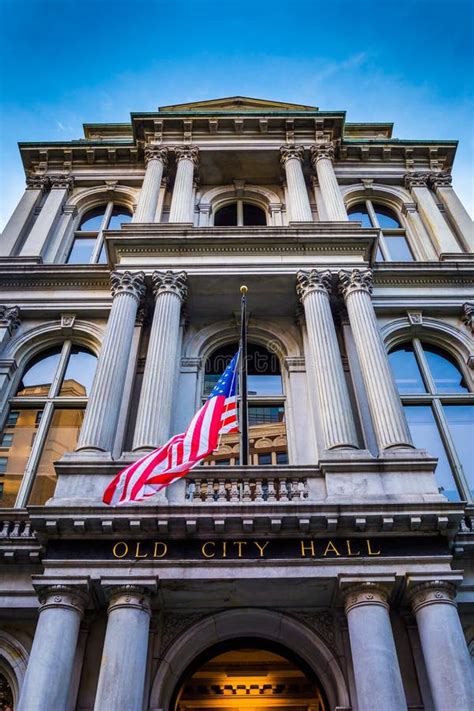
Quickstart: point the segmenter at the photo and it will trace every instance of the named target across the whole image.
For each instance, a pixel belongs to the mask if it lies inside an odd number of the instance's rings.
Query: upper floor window
[[[9,404],[9,410],[0,439],[0,506],[7,507],[43,504],[53,495],[56,483],[54,464],[64,453],[75,448],[96,367],[96,356],[86,349],[68,341],[40,353],[27,364],[16,391]]]
[[[110,202],[94,208],[84,214],[75,233],[71,249],[67,260],[68,264],[84,264],[97,263],[102,264],[107,262],[103,235],[103,231],[107,229],[120,229],[121,224],[130,222],[132,218],[131,212],[125,207]]]
[[[265,211],[261,208],[251,203],[247,203],[240,200],[224,206],[215,213],[214,220],[214,226],[258,226],[267,224],[267,219]]]
[[[373,203],[369,199],[364,202],[353,206],[348,211],[349,220],[362,222],[362,226],[367,227],[375,227],[381,230],[381,235],[377,255],[377,261],[413,261],[413,255],[408,242],[405,231],[396,213],[390,209],[382,205]]]
[[[441,492],[451,501],[472,500],[474,496],[474,395],[470,390],[463,374],[455,360],[450,354],[433,345],[414,338],[411,342],[402,344],[391,351],[389,358],[401,398],[414,443],[418,447],[439,458],[435,474]]]

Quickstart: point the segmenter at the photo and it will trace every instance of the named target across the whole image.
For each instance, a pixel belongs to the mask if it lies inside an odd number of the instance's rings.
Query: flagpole
[[[241,328],[240,351],[240,431],[241,435],[240,440],[240,465],[248,466],[249,461],[248,423],[247,377],[247,328],[246,305],[246,295],[248,291],[247,286],[243,285],[240,287],[241,297]]]

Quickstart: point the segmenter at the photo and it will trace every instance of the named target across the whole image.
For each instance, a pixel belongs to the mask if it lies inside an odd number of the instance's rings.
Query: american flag
[[[167,486],[185,475],[218,447],[220,435],[238,431],[236,393],[238,352],[233,358],[220,378],[205,403],[194,416],[185,432],[173,436],[166,444],[141,458],[118,473],[105,490],[103,500],[107,505],[123,505],[141,501],[150,496],[154,495]]]

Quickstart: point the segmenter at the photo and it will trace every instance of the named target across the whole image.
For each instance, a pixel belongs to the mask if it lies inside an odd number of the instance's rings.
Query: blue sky
[[[470,211],[474,211],[473,179],[474,157],[473,122],[473,0],[292,0],[238,0],[140,0],[0,0],[1,142],[0,228],[4,225],[24,190],[24,177],[16,141],[65,140],[82,137],[82,122],[127,122],[131,111],[152,111],[161,105],[237,94],[318,105],[323,110],[347,110],[347,121],[394,121],[396,138],[460,139],[454,171],[454,186]]]

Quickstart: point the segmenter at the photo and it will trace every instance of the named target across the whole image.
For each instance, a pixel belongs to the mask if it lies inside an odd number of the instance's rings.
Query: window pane
[[[365,204],[359,204],[354,206],[348,210],[348,214],[349,220],[354,221],[362,222],[362,227],[373,227]]]
[[[272,463],[271,454],[269,453],[267,454],[259,454],[258,457],[258,464],[261,465],[271,465]]]
[[[116,206],[113,210],[107,229],[111,230],[115,229],[116,230],[120,229],[121,223],[127,223],[131,222],[132,216],[130,212],[124,207]]]
[[[237,226],[237,207],[236,203],[232,203],[223,207],[215,214],[214,223],[215,226]]]
[[[39,409],[23,409],[15,412],[18,416],[14,428],[9,427],[8,422],[3,433],[12,435],[11,445],[7,456],[2,456],[2,464],[0,477],[0,481],[3,485],[3,494],[0,498],[0,507],[10,507],[14,506],[25,469],[31,450],[32,443],[38,428],[37,422]]]
[[[433,380],[434,380],[436,391],[440,393],[469,392],[463,376],[454,359],[448,354],[433,346],[427,344],[423,344],[423,348]]]
[[[16,396],[47,396],[58,365],[62,348],[58,347],[37,355],[29,364],[20,382]]]
[[[382,229],[387,228],[398,228],[402,227],[395,213],[391,210],[382,206],[378,205],[374,205],[374,209],[379,223],[379,225]]]
[[[244,203],[243,208],[244,225],[249,226],[267,225],[265,212],[260,208],[254,205],[250,204]]]
[[[284,452],[278,452],[276,456],[277,465],[278,464],[282,464],[283,465],[288,464],[288,454],[285,450]]]
[[[423,382],[421,374],[412,345],[407,344],[397,348],[389,353],[388,358],[393,371],[398,390],[400,394],[420,393],[425,393],[426,389]]]
[[[471,492],[474,496],[474,406],[470,405],[444,405],[445,414],[448,421],[451,435],[466,478]]]
[[[101,227],[103,219],[106,209],[106,205],[102,205],[87,212],[83,217],[81,221],[78,229],[82,231],[99,231]]]
[[[256,425],[264,425],[274,423],[279,423],[284,421],[284,410],[283,406],[250,406],[248,409],[249,426]]]
[[[384,240],[390,256],[390,261],[413,261],[413,256],[410,250],[406,237],[402,235],[384,235]]]
[[[38,468],[30,497],[28,503],[32,505],[42,505],[53,495],[56,483],[56,476],[53,463],[59,460],[66,451],[71,451],[75,449],[80,428],[83,420],[84,410],[68,409],[56,409],[54,413]]]
[[[103,240],[101,248],[99,254],[97,262],[99,264],[106,264],[107,262],[107,257],[105,244],[105,240]]]
[[[248,366],[248,395],[281,395],[283,391],[279,360],[276,354],[272,353],[262,346],[254,344],[248,344],[248,356],[247,360]],[[216,350],[206,361],[204,384],[204,395],[208,396],[238,349],[239,344],[235,343]]]
[[[74,239],[71,251],[68,258],[67,263],[72,264],[89,264],[96,242],[96,238],[77,238]]]
[[[439,431],[430,406],[412,405],[406,405],[404,408],[410,430],[415,446],[426,450],[432,455],[438,458],[438,463],[435,471],[435,475],[440,492],[446,496],[450,501],[459,501],[460,498],[454,478]]]
[[[75,397],[78,396],[82,397],[89,396],[97,361],[96,356],[80,347],[74,346],[71,351],[63,382],[59,394],[63,396]]]
[[[385,259],[381,250],[379,246],[377,247],[376,260],[381,262],[385,261]]]

